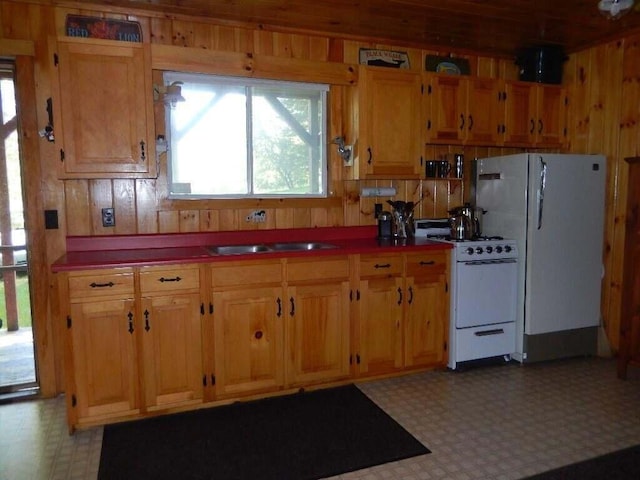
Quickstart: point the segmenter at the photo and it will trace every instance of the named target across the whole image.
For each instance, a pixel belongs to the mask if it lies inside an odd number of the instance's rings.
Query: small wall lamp
[[[185,100],[181,93],[181,86],[184,82],[176,81],[168,85],[164,86],[154,85],[154,101],[161,101],[167,106],[174,108],[178,102],[184,102]]]
[[[343,136],[338,136],[333,139],[332,143],[337,145],[339,153],[344,162],[344,166],[351,166],[353,161],[352,157],[353,147],[352,145],[345,145],[345,140]]]

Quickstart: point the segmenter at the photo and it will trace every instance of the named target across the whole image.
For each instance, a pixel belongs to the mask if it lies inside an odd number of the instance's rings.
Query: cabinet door
[[[200,298],[198,294],[176,294],[143,298],[141,304],[141,315],[139,325],[143,351],[145,403],[149,411],[168,407],[200,402],[203,394],[202,368],[201,327]]]
[[[56,93],[54,106],[56,133],[61,130],[61,177],[66,178],[84,178],[112,176],[136,177],[155,176],[155,155],[151,74],[150,62],[142,44],[103,41],[99,43],[79,40],[69,41],[58,40],[58,59],[57,67],[59,88]]]
[[[220,397],[241,395],[261,391],[275,390],[283,386],[283,331],[284,307],[281,287],[253,287],[214,292],[214,330],[216,395]]]
[[[566,90],[560,86],[540,85],[536,87],[537,92],[536,111],[537,109],[536,142],[537,146],[554,147],[562,147],[566,142],[567,110],[567,99]]]
[[[415,254],[408,254],[406,260],[406,274],[405,347],[405,367],[414,367],[444,365],[446,361],[446,340],[448,332],[449,318],[449,296],[448,287],[449,255],[446,251]]]
[[[359,356],[359,372],[364,375],[373,375],[392,372],[401,369],[403,365],[402,348],[403,288],[403,279],[401,275],[377,278],[361,279],[359,285],[360,298],[358,302],[359,310],[358,322],[359,326],[359,343],[357,351]]]
[[[427,141],[433,143],[451,143],[455,144],[462,143],[466,135],[466,130],[468,126],[467,111],[467,80],[459,76],[443,75],[426,75],[427,83],[427,95],[426,102],[428,111],[426,123],[427,129]]]
[[[405,366],[411,367],[439,365],[445,362],[445,333],[447,325],[448,297],[444,283],[437,275],[433,278],[429,277],[407,278],[407,285],[406,334],[405,341]]]
[[[494,79],[472,77],[467,80],[468,86],[467,118],[466,127],[466,144],[492,145],[497,144],[500,131],[500,120],[504,114],[503,110],[504,106],[499,97],[498,81]]]
[[[139,413],[136,387],[138,379],[136,364],[135,336],[138,334],[139,324],[134,318],[134,303],[132,299],[118,299],[114,300],[93,300],[88,302],[74,303],[70,305],[71,316],[68,323],[70,336],[73,365],[66,366],[73,369],[73,376],[75,380],[75,392],[67,392],[75,397],[75,415],[79,424],[93,420],[106,420],[112,417],[121,417]]]
[[[360,159],[361,169],[368,176],[394,176],[419,177],[421,172],[421,144],[420,140],[421,110],[421,93],[422,85],[420,73],[372,67],[361,67],[360,117],[361,129],[358,155]]]
[[[504,144],[511,146],[529,146],[535,144],[536,120],[536,99],[534,85],[523,82],[513,82],[509,81],[505,83],[505,121]]]
[[[340,282],[294,286],[287,289],[287,300],[285,308],[287,319],[285,352],[286,378],[288,385],[300,385],[334,380],[349,377],[349,282]]]

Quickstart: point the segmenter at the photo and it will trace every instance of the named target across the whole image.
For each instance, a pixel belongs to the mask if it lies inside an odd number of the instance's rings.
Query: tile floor
[[[468,480],[473,479],[501,480],[522,478],[536,473],[640,443],[640,373],[632,371],[626,381],[616,379],[614,359],[583,358],[522,366],[518,364],[479,367],[462,372],[436,371],[358,384],[360,388],[431,450],[430,454],[345,474],[334,478],[343,480],[426,479]],[[68,436],[65,421],[64,397],[53,399],[21,402],[0,406],[0,480],[95,479],[98,469],[103,428],[93,428]]]

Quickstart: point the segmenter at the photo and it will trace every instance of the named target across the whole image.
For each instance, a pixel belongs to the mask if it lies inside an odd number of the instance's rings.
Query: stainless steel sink
[[[278,251],[293,251],[316,250],[337,248],[337,246],[329,243],[319,242],[285,242],[283,243],[277,243],[270,245],[273,250]]]
[[[262,244],[256,244],[254,245],[236,245],[214,246],[208,247],[209,252],[213,254],[222,255],[233,255],[255,253],[268,252],[273,250],[266,245]]]

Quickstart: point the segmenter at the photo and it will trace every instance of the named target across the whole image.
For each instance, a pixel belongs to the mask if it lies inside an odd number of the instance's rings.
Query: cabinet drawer
[[[212,284],[215,289],[228,286],[282,283],[282,265],[280,260],[274,261],[247,263],[231,263],[227,262],[214,265],[211,270],[212,280]]]
[[[448,251],[427,251],[429,252],[407,254],[406,259],[406,276],[417,276],[424,274],[442,273],[446,271],[448,267],[449,258]]]
[[[126,271],[105,273],[98,271],[88,275],[84,275],[70,274],[68,278],[69,296],[72,301],[84,301],[92,298],[108,296],[129,297],[133,297],[134,293],[134,284],[133,273],[130,269]]]
[[[360,259],[360,277],[395,275],[401,275],[403,267],[402,262],[402,257],[399,253],[392,255],[387,255],[383,256],[379,255],[362,255]]]
[[[349,278],[349,260],[345,257],[328,257],[321,260],[306,261],[300,261],[292,259],[287,259],[287,280],[291,282],[299,281],[335,278]]]
[[[199,289],[199,269],[197,265],[177,268],[164,268],[160,269],[154,268],[142,268],[140,272],[140,290],[142,294],[155,293],[170,293],[178,291],[193,290]]]

